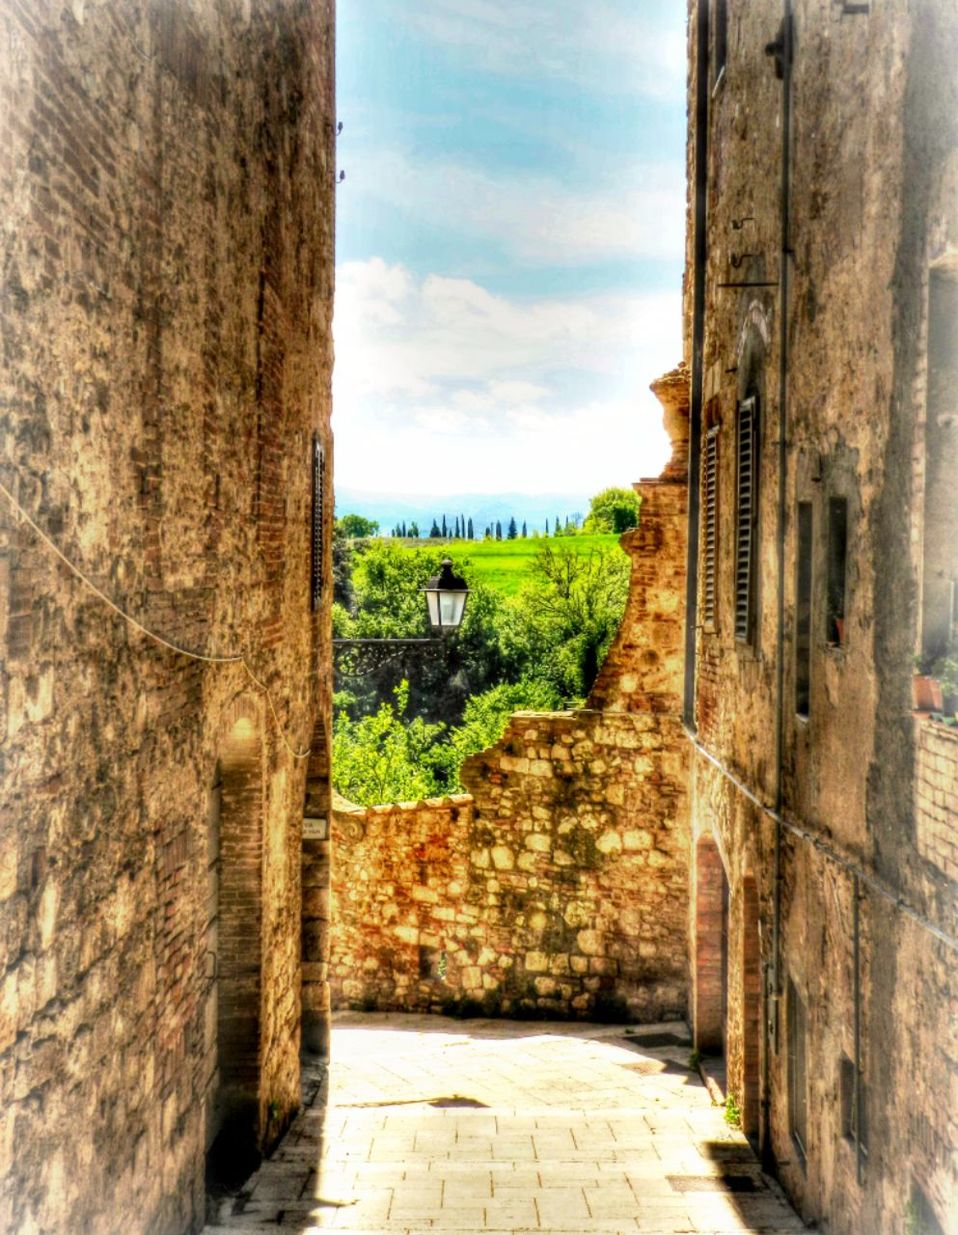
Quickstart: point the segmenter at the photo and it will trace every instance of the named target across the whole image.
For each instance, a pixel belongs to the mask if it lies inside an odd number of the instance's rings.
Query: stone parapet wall
[[[362,809],[342,807],[334,812],[333,875],[333,935],[330,977],[334,1007],[484,1010],[486,1014],[663,1019],[686,1010],[685,920],[687,900],[686,763],[676,721],[670,717],[583,712],[515,715],[499,745],[467,762],[462,777],[472,794],[449,799]]]
[[[916,841],[919,854],[931,862],[952,881],[958,882],[958,731],[924,718],[916,722]]]

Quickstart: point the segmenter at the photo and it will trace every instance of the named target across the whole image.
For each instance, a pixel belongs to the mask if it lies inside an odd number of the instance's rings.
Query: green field
[[[614,534],[596,534],[544,539],[522,538],[512,540],[452,541],[442,542],[447,546],[455,567],[460,567],[468,561],[478,575],[481,582],[503,594],[510,595],[517,593],[525,578],[526,572],[536,552],[537,547],[546,543],[566,549],[572,548],[578,553],[587,553],[594,548],[603,547],[616,548],[620,537]],[[418,542],[425,545],[436,542],[427,541]]]

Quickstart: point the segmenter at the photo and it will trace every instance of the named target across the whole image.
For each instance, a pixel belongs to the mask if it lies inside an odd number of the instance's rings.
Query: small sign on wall
[[[328,825],[326,816],[321,816],[317,817],[304,817],[303,824],[303,840],[320,841],[327,839]]]

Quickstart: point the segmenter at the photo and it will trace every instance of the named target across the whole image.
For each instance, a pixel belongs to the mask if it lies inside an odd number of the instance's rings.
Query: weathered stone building
[[[277,1138],[299,1100],[302,816],[324,814],[329,641],[323,458],[328,456],[334,162],[332,1],[156,0],[126,4],[6,0],[0,7],[2,450],[0,457],[0,741],[0,1231],[180,1234],[204,1222],[204,1158],[226,1139],[232,1160],[246,1161]]]
[[[686,717],[692,739],[692,1005],[696,1040],[703,1050],[726,1049],[730,1093],[805,1217],[849,1234],[958,1231],[958,889],[955,731],[911,709],[915,653],[939,654],[955,636],[958,301],[958,12],[951,0],[865,4],[788,0],[781,4],[692,0],[690,7],[690,205],[685,344],[691,372],[691,494]]]

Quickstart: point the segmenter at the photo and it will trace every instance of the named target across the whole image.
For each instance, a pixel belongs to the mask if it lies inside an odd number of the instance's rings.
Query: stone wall
[[[683,604],[679,583],[684,575],[687,491],[681,466],[672,466],[659,479],[636,486],[642,499],[640,527],[621,538],[633,566],[626,614],[585,709],[559,714],[517,713],[497,745],[465,762],[461,775],[469,794],[455,799],[357,809],[342,803],[334,816],[330,979],[334,1006],[474,1011],[518,1016],[659,1019],[685,1015],[687,991],[686,936],[688,874],[687,753],[679,722]],[[682,458],[687,436],[688,383],[682,368],[653,386],[665,405],[676,457]]]
[[[791,65],[781,61],[781,5],[728,5],[727,59],[719,66],[714,24],[708,47],[709,75],[699,91],[696,37],[706,0],[689,4],[692,59],[689,156],[707,187],[704,332],[697,355],[688,297],[686,355],[703,380],[692,418],[715,465],[714,616],[706,620],[706,528],[701,520],[691,814],[697,861],[691,922],[696,1036],[726,1048],[729,1087],[804,1217],[845,1235],[904,1230],[926,1206],[949,1231],[958,1208],[958,1129],[948,1113],[956,1072],[958,901],[950,858],[956,828],[952,737],[912,718],[910,688],[915,653],[922,649],[923,597],[940,597],[948,558],[925,519],[955,519],[954,485],[947,502],[927,449],[952,455],[954,383],[944,341],[958,338],[953,296],[929,295],[934,280],[953,280],[958,249],[958,98],[951,65],[958,46],[958,19],[949,2],[836,7],[821,0],[795,0]],[[753,398],[757,409],[751,587],[753,619],[746,638],[735,632],[743,550],[738,515],[741,408]],[[782,174],[790,168],[788,235],[782,237]],[[716,955],[725,1022],[714,1025]],[[852,1087],[861,1097],[861,1121],[850,1107]],[[792,140],[783,150],[786,99]],[[930,306],[952,318],[930,323]]]
[[[300,840],[308,760],[297,757],[324,728],[328,673],[326,598],[310,611],[311,438],[328,441],[334,159],[332,3],[154,0],[132,5],[9,0],[0,13],[0,180],[3,189],[0,404],[5,412],[0,480],[26,512],[91,582],[144,627],[197,654],[242,655],[247,662],[205,663],[149,639],[68,569],[0,494],[0,734],[3,781],[0,834],[0,1230],[17,1232],[182,1233],[204,1222],[204,1152],[220,1127],[248,1157],[275,1139],[299,1102]]]

